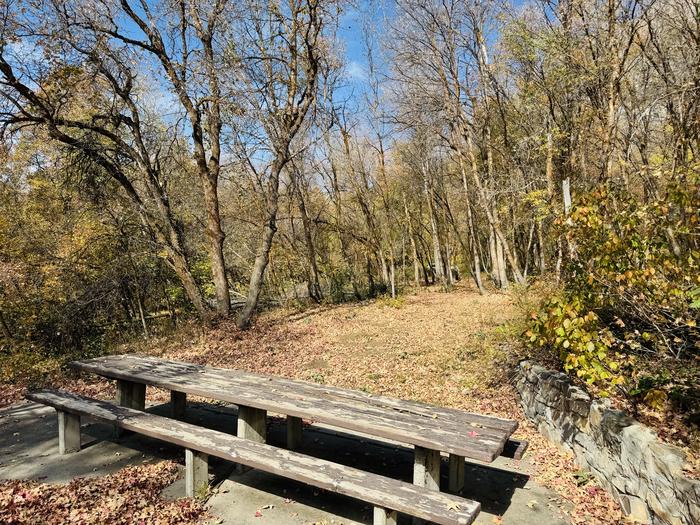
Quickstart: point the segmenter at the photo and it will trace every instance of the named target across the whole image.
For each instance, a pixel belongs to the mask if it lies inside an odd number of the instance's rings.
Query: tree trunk
[[[209,319],[209,311],[205,304],[199,287],[191,272],[187,259],[182,253],[170,246],[166,246],[166,250],[169,256],[171,266],[181,282],[188,298],[194,307],[201,319],[205,321]]]
[[[503,246],[498,237],[496,236],[495,238],[496,254],[498,262],[497,266],[498,270],[498,280],[500,288],[504,289],[508,287],[509,284],[507,274],[506,262],[504,256],[504,251]]]
[[[500,281],[499,283],[500,271],[498,265],[499,263],[496,250],[495,236],[492,228],[489,228],[489,237],[488,242],[489,254],[489,258],[491,263],[490,270],[491,279],[496,286],[500,288]]]
[[[149,335],[148,330],[143,304],[143,299],[141,293],[137,292],[136,297],[138,307],[139,311],[139,316],[141,321],[144,334],[144,338],[148,339]]]
[[[283,163],[278,158],[273,165],[268,188],[266,220],[260,247],[252,270],[246,302],[237,319],[237,326],[241,329],[249,328],[253,313],[257,307],[263,284],[265,271],[268,265],[270,252],[277,227],[277,215],[279,200],[279,184]]]
[[[468,200],[467,203],[468,222],[470,233],[470,237],[469,241],[472,250],[473,266],[473,277],[474,279],[480,294],[484,295],[485,291],[483,284],[481,272],[482,270],[479,253],[479,248],[478,246],[479,242],[474,223],[470,202]]]
[[[368,283],[368,296],[372,298],[376,296],[376,289],[373,275],[372,270],[371,262],[369,254],[366,254],[366,272]]]
[[[412,223],[407,204],[405,194],[401,197],[403,198],[404,210],[408,227],[408,232],[411,244],[413,262],[414,278],[414,283],[415,287],[420,287],[420,266],[416,241]]]
[[[177,316],[176,311],[171,301],[167,291],[166,282],[161,281],[163,296],[167,306],[169,313],[172,326],[175,327],[177,326]]]
[[[228,317],[230,313],[230,296],[229,287],[226,275],[225,262],[223,252],[223,245],[225,237],[221,224],[216,176],[203,176],[205,206],[207,214],[207,227],[208,249],[216,300],[216,313],[224,317]]]
[[[293,182],[293,189],[297,197],[298,208],[302,219],[302,224],[309,268],[309,292],[310,296],[315,302],[320,303],[323,299],[316,256],[316,251],[313,239],[310,216],[308,214],[302,189],[298,179]],[[296,170],[292,176],[295,178],[300,175]]]
[[[539,264],[540,274],[544,275],[546,269],[545,246],[544,237],[543,233],[542,220],[538,220],[537,223],[538,251],[539,259]]]
[[[354,264],[350,262],[350,258],[347,249],[347,243],[346,236],[343,231],[343,204],[336,165],[331,155],[330,163],[332,196],[336,213],[335,224],[335,228],[342,257],[348,272],[355,299],[359,301],[362,297],[357,281]],[[329,140],[326,133],[326,140]],[[330,149],[330,142],[328,142],[329,147]]]
[[[477,170],[472,169],[472,177],[477,188],[477,192],[479,199],[488,221],[496,237],[501,244],[501,248],[504,252],[511,266],[515,280],[519,284],[524,284],[525,280],[519,267],[517,261],[509,244],[500,227],[500,223],[497,216],[493,211],[490,206]],[[469,155],[472,160],[472,165],[475,166],[476,162],[471,144],[471,136],[467,134],[468,149]]]
[[[462,178],[462,183],[467,211],[469,238],[468,242],[471,248],[472,268],[472,276],[479,291],[482,296],[485,292],[481,278],[481,266],[478,251],[477,240],[471,207],[471,202],[469,196],[469,191],[467,181],[466,169],[463,157],[460,154],[459,159]],[[477,169],[473,165],[471,169]]]
[[[436,281],[439,279],[444,289],[447,287],[442,251],[436,219],[433,198],[433,190],[428,171],[428,167],[423,164],[423,174],[424,192],[428,206],[431,232],[433,255],[433,274]]]
[[[525,252],[524,275],[527,278],[530,262],[530,256],[533,245],[534,234],[536,226],[536,222],[535,224],[534,220],[530,227],[527,246]]]

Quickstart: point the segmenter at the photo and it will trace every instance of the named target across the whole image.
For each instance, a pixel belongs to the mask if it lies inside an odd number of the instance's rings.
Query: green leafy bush
[[[539,313],[533,314],[530,328],[526,333],[531,345],[555,351],[563,366],[564,370],[573,374],[588,384],[602,386],[604,395],[608,393],[606,388],[617,387],[625,384],[624,370],[629,366],[629,358],[616,350],[615,339],[610,330],[601,325],[598,316],[592,311],[586,311],[580,299],[576,298],[569,300],[555,296],[547,301]]]
[[[665,184],[654,191],[663,197],[651,198],[613,186],[602,186],[580,198],[567,218],[560,220],[559,229],[567,259],[563,268],[563,289],[546,299],[539,310],[532,315],[526,335],[530,346],[554,354],[565,371],[598,388],[604,394],[617,390],[633,402],[661,409],[670,401],[680,410],[696,410],[699,405],[683,399],[697,390],[700,339],[697,326],[700,312],[700,181],[698,169],[675,175],[664,175]]]

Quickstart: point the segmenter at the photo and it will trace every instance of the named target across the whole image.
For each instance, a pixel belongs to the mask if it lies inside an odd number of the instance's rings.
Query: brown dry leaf
[[[178,466],[170,461],[125,468],[111,475],[95,478],[78,478],[65,485],[58,485],[16,480],[0,482],[0,523],[39,523],[50,525],[97,523],[158,523],[164,525],[183,525],[203,523],[207,517],[200,503],[191,499],[168,501],[162,499],[158,494],[178,477]]]

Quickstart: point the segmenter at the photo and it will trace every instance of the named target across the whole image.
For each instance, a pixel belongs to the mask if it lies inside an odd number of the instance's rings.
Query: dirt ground
[[[324,306],[300,312],[275,311],[261,317],[250,331],[240,333],[233,323],[222,323],[211,329],[183,327],[173,336],[131,344],[117,349],[117,353],[137,352],[211,365],[243,369],[285,376],[517,419],[522,422],[516,436],[531,441],[527,472],[537,483],[553,491],[552,503],[558,506],[561,513],[575,523],[600,524],[623,523],[620,510],[610,497],[592,481],[582,485],[577,484],[577,469],[568,456],[547,443],[523,417],[511,381],[512,370],[522,353],[518,342],[521,296],[505,293],[490,293],[482,296],[469,287],[460,287],[449,293],[433,290],[425,290],[398,298],[336,306]],[[100,397],[111,397],[113,393],[111,383],[84,378],[65,377],[58,380],[59,385]],[[148,396],[151,402],[167,401],[165,393],[156,391]],[[507,523],[495,515],[493,523]]]

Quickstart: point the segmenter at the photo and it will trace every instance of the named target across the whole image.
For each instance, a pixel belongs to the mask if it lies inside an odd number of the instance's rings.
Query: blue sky
[[[346,67],[345,76],[345,84],[339,91],[336,98],[352,98],[358,106],[364,97],[368,84],[368,74],[365,24],[369,24],[371,29],[370,36],[373,40],[373,50],[375,71],[381,76],[383,70],[382,49],[379,40],[385,29],[385,19],[391,16],[394,11],[393,4],[390,0],[360,0],[352,7],[348,6],[339,23],[338,37],[344,47]]]

